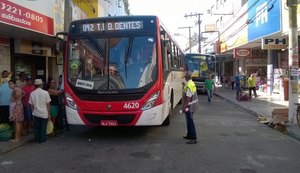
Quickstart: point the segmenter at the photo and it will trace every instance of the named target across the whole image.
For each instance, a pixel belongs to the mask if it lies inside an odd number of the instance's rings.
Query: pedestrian
[[[47,122],[50,120],[50,102],[51,100],[48,92],[42,89],[44,84],[42,80],[40,79],[35,79],[34,84],[36,88],[30,95],[29,102],[30,106],[31,104],[32,113],[34,117],[33,119],[34,121],[33,127],[34,125],[34,131],[35,141],[41,143],[45,142],[47,140],[46,135]]]
[[[230,77],[231,83],[231,87],[233,91],[234,89],[235,81],[235,77],[233,76]]]
[[[224,83],[224,76],[223,74],[220,78],[221,85],[225,84]]]
[[[65,127],[67,131],[68,129],[69,131],[69,127],[66,117],[66,113],[64,99],[64,94],[61,94],[59,97],[59,109],[58,126],[61,131],[63,131]],[[65,91],[64,90],[64,82],[63,75],[60,75],[59,78],[59,88],[58,86],[59,90]]]
[[[7,76],[6,75],[4,79],[3,77],[3,82],[1,86],[0,84],[0,123],[8,123],[9,125],[13,125],[12,124],[9,120],[9,109],[11,94],[12,94],[12,90],[9,86],[9,81]]]
[[[9,107],[10,114],[9,118],[11,122],[14,122],[14,139],[13,139],[10,141],[16,143],[20,141],[22,132],[22,126],[24,118],[24,114],[22,101],[21,101],[23,94],[22,88],[16,87],[16,83],[14,80],[10,80],[9,83],[9,87],[13,90],[12,93],[11,97],[10,108]]]
[[[224,76],[225,89],[226,88],[230,87],[228,85],[228,80],[227,76]]]
[[[7,70],[3,70],[1,74],[0,83],[0,85],[4,83],[4,79],[8,81],[9,80],[11,79],[12,72],[8,72]]]
[[[22,88],[24,95],[22,98],[23,107],[24,111],[23,132],[22,130],[23,135],[27,135],[27,133],[31,133],[32,131],[32,125],[33,117],[29,102],[29,98],[31,93],[35,90],[35,86],[33,85],[33,81],[31,77],[32,76],[27,76],[26,79],[26,85]]]
[[[194,112],[198,109],[199,105],[198,104],[198,99],[196,86],[194,82],[193,82],[191,78],[191,74],[188,72],[186,72],[185,76],[186,82],[183,88],[183,96],[182,100],[183,100],[182,112],[185,113],[187,126],[187,135],[182,138],[187,139],[189,139],[189,141],[185,143],[190,144],[196,144],[197,142],[197,137],[195,125],[193,120],[193,116]]]
[[[50,96],[51,100],[50,105],[50,110],[51,120],[53,123],[55,128],[54,129],[54,136],[58,126],[57,125],[56,119],[62,117],[58,117],[59,115],[59,104],[60,106],[59,100],[59,96],[61,96],[63,92],[63,90],[58,90],[57,86],[56,81],[52,79],[53,80],[49,81],[49,85],[48,92]]]
[[[247,81],[248,83],[249,94],[250,98],[252,98],[251,94],[253,90],[253,92],[256,99],[257,98],[256,87],[256,80],[254,76],[254,74],[251,74]]]
[[[25,72],[20,72],[19,74],[19,78],[16,82],[16,86],[21,88],[25,86],[26,84],[26,76]]]
[[[235,77],[235,81],[236,95],[236,99],[240,100],[239,99],[240,95],[242,91],[241,90],[240,81],[240,77],[238,73],[237,74]]]
[[[213,93],[213,89],[215,89],[215,85],[213,80],[211,79],[211,75],[209,75],[207,79],[205,81],[205,88],[207,93],[208,101],[209,102],[211,102],[212,95]]]

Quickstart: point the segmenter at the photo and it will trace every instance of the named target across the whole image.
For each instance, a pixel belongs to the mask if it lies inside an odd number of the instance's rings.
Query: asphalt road
[[[296,173],[300,172],[300,143],[292,138],[266,126],[257,122],[254,116],[225,101],[218,98],[214,97],[212,103],[208,103],[205,95],[200,95],[200,100],[201,108],[195,115],[195,119],[199,141],[194,145],[187,145],[182,137],[186,132],[186,127],[184,115],[179,114],[179,107],[176,108],[172,117],[170,126],[165,127],[161,126],[157,127],[128,127],[108,128],[72,127],[71,130],[56,137],[51,137],[45,144],[30,143],[9,153],[0,156],[0,173],[41,172],[45,173],[50,172],[60,173],[69,172],[107,172],[112,173],[117,172],[158,173],[171,172],[186,173],[184,172],[207,173],[254,173],[258,172],[267,173],[274,173],[281,172]]]

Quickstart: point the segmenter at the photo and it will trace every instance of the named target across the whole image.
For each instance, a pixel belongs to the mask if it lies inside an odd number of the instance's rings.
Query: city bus
[[[203,93],[207,92],[206,91],[205,88],[205,80],[207,79],[208,75],[211,75],[212,79],[214,79],[215,73],[215,62],[216,58],[215,55],[209,54],[190,53],[186,53],[184,63],[185,61],[186,70],[192,73],[192,79],[194,82],[197,88],[197,91]]]
[[[78,20],[71,22],[68,33],[65,33],[66,37],[64,64],[64,84],[66,111],[66,115],[68,123],[74,125],[103,126],[141,126],[168,125],[170,122],[170,116],[173,109],[180,101],[182,97],[182,83],[184,80],[184,52],[170,35],[157,16],[121,16],[119,17],[108,17]]]

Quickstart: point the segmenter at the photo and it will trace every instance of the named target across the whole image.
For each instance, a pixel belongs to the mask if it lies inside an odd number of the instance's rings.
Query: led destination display
[[[79,32],[104,32],[119,31],[138,30],[144,29],[143,28],[143,21],[124,21],[122,22],[107,22],[87,23],[81,24],[78,29],[81,31]]]

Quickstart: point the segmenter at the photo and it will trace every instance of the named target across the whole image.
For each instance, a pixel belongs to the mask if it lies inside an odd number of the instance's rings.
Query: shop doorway
[[[36,78],[42,79],[45,83],[46,81],[46,57],[42,56],[31,55],[21,54],[15,54],[13,60],[12,67],[12,71],[13,69],[15,79],[17,79],[20,72],[24,72],[26,75],[30,75],[33,79],[38,79]]]

